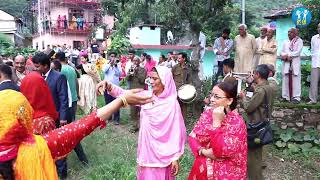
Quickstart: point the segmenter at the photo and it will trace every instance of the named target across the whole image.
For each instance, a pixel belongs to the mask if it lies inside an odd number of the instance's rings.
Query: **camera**
[[[134,74],[135,70],[135,66],[132,66],[129,70],[129,74],[132,75]]]

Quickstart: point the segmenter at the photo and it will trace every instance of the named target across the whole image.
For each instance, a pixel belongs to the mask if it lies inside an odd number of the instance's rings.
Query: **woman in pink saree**
[[[175,84],[170,69],[163,66],[158,67],[154,68],[150,74],[152,89],[152,91],[142,91],[140,95],[145,96],[149,96],[152,94],[153,98],[153,102],[141,106],[140,119],[140,126],[138,142],[137,157],[138,168],[137,169],[137,180],[173,180],[175,175],[177,175],[179,170],[178,159],[183,155],[186,136],[186,131],[179,104],[177,100],[177,93]],[[104,81],[97,86],[106,86],[109,94],[116,97],[125,92],[125,90]]]
[[[188,179],[191,180],[218,180],[222,179],[231,180],[246,180],[247,156],[247,135],[246,126],[241,116],[234,110],[236,106],[237,86],[227,82],[222,82],[214,87],[211,93],[210,102],[210,107],[205,110],[201,115],[198,121],[189,136],[189,145],[195,157],[195,160]]]

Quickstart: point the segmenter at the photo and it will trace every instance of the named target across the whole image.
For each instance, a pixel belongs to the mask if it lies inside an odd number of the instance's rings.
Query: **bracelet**
[[[123,96],[119,96],[119,97],[121,100],[123,104],[123,107],[127,107],[128,105],[128,103],[125,97],[122,95]]]

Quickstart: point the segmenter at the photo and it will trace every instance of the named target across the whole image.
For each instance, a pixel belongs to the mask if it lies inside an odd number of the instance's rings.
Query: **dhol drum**
[[[197,95],[196,89],[193,85],[189,84],[184,84],[186,85],[182,85],[178,90],[178,97],[183,103],[187,103],[187,104],[191,103],[196,99]]]

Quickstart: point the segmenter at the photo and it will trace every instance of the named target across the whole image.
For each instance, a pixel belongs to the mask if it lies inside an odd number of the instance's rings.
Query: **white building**
[[[16,46],[22,46],[24,38],[22,34],[22,25],[23,25],[22,21],[9,14],[4,11],[0,10],[0,33],[2,33],[6,35]]]
[[[140,45],[160,45],[161,43],[161,29],[159,25],[143,25],[135,27],[134,27],[130,29],[130,42],[131,44]]]

